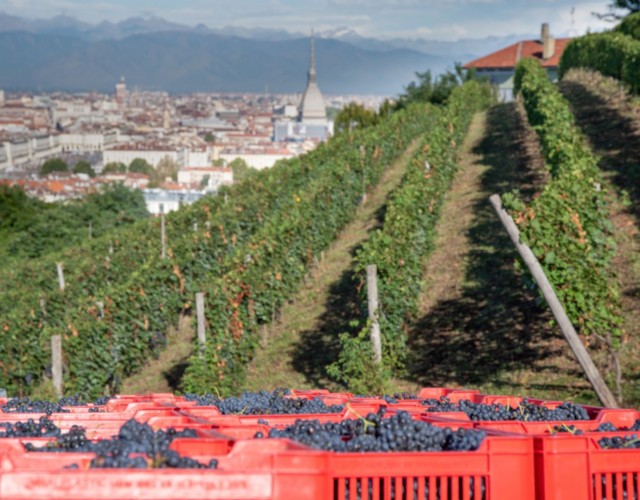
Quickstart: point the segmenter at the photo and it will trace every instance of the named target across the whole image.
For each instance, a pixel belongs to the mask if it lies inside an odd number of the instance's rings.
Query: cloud
[[[51,17],[63,12],[85,21],[96,23],[105,19],[115,22],[144,13],[151,13],[171,21],[193,26],[200,23],[212,27],[235,26],[250,28],[284,29],[294,32],[307,32],[312,26],[319,30],[347,26],[362,35],[382,38],[401,37],[453,40],[463,37],[480,38],[491,35],[528,34],[537,33],[542,22],[550,22],[554,33],[563,34],[572,31],[580,35],[588,29],[596,31],[609,26],[591,15],[591,12],[605,12],[610,0],[538,0],[534,3],[527,0],[244,0],[231,3],[226,0],[184,0],[180,2],[173,0],[0,0],[0,11],[25,17]],[[571,9],[573,5],[575,9],[572,24]]]

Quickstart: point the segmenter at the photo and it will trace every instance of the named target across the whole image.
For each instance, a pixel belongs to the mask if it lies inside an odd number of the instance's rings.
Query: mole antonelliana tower
[[[333,122],[327,120],[324,98],[318,86],[315,53],[314,34],[312,29],[310,40],[310,57],[307,75],[307,85],[298,106],[298,116],[296,121],[280,121],[274,124],[274,141],[286,140],[303,141],[308,139],[324,141],[333,134]]]
[[[310,60],[308,74],[307,85],[301,100],[299,107],[299,121],[310,124],[326,125],[326,113],[324,100],[317,84],[317,72],[315,64],[315,58],[314,35],[312,29],[310,41]]]

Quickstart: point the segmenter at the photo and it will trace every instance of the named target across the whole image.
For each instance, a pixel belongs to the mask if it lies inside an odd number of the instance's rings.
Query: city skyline
[[[494,35],[525,35],[537,32],[542,22],[549,22],[557,36],[580,35],[588,31],[600,31],[613,25],[593,17],[592,12],[605,13],[609,2],[604,1],[545,0],[533,3],[522,0],[298,0],[245,0],[230,5],[220,0],[188,0],[179,4],[170,0],[0,0],[0,12],[30,19],[69,15],[81,21],[94,24],[103,21],[117,22],[133,17],[160,17],[173,22],[194,26],[201,23],[211,28],[230,26],[248,28],[280,29],[292,32],[307,32],[313,28],[319,31],[348,27],[362,36],[378,38],[422,38],[435,40],[452,41],[465,38],[482,38]]]

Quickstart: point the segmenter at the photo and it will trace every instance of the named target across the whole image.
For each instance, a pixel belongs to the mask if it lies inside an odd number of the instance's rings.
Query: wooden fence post
[[[200,349],[202,355],[204,351],[206,343],[205,328],[205,314],[204,293],[200,292],[196,294],[196,304],[197,326],[197,334],[198,342]]]
[[[607,407],[618,408],[617,403],[575,330],[537,258],[528,246],[520,242],[519,231],[517,225],[504,209],[499,195],[495,194],[490,197],[490,201],[511,239],[540,289],[554,316],[562,332],[601,402]]]
[[[370,336],[372,344],[374,356],[374,361],[378,364],[380,364],[382,360],[381,337],[380,327],[378,319],[378,311],[379,303],[378,298],[377,275],[377,269],[376,265],[367,265],[366,269],[367,273],[367,288],[368,310],[368,316],[372,323]]]
[[[65,287],[65,283],[63,270],[62,263],[57,263],[57,271],[58,275],[59,289],[64,292]]]
[[[367,199],[366,187],[365,166],[366,150],[364,145],[360,145],[359,147],[360,159],[362,175],[362,197],[361,204],[366,203]]]
[[[51,338],[52,366],[52,375],[53,383],[57,397],[60,398],[63,396],[63,384],[62,361],[62,340],[61,335],[53,335]]]
[[[162,247],[161,254],[161,258],[164,259],[166,258],[166,242],[165,223],[165,219],[163,211],[161,214],[161,243]]]

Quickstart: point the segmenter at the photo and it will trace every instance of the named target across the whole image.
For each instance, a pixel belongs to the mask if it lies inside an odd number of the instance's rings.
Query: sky
[[[403,37],[453,41],[462,38],[482,38],[492,35],[524,35],[538,33],[542,22],[549,22],[553,36],[581,35],[589,31],[599,31],[612,25],[596,18],[591,12],[605,12],[610,1],[549,0],[279,0],[0,0],[0,12],[30,18],[47,18],[62,14],[70,15],[87,22],[96,23],[105,20],[116,22],[134,16],[156,16],[191,26],[201,23],[213,28],[228,26],[272,28],[298,32],[307,32],[312,28],[319,31],[341,27],[349,27],[361,35],[379,38]]]

